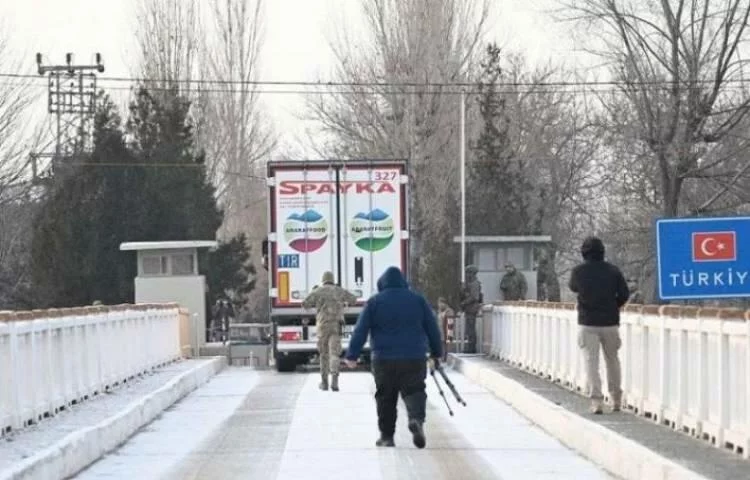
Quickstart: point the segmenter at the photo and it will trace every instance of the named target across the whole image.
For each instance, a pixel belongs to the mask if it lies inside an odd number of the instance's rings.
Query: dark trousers
[[[426,360],[373,360],[372,369],[375,380],[376,388],[375,396],[377,408],[378,422],[379,429],[383,437],[394,437],[397,417],[397,401],[400,393],[405,403],[409,420],[414,419],[423,422],[425,418],[426,402],[427,396],[425,392],[426,366]]]
[[[476,353],[477,344],[476,325],[476,321],[477,313],[465,313],[464,320],[465,318],[465,334],[466,342],[464,348],[464,353],[468,353],[471,354]]]

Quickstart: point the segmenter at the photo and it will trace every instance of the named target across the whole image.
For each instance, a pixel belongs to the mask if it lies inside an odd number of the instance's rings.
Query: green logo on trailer
[[[361,249],[366,251],[373,252],[382,250],[388,246],[392,241],[394,236],[394,226],[392,218],[386,213],[378,209],[376,209],[368,213],[358,213],[352,220],[350,225],[351,235],[356,246]]]

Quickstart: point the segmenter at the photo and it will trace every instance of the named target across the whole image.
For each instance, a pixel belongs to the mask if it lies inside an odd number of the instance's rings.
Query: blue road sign
[[[279,254],[277,258],[278,258],[278,268],[293,269],[299,268],[299,254]]]
[[[659,295],[664,300],[750,297],[750,217],[723,217],[721,218],[697,218],[661,219],[656,222],[657,252]]]

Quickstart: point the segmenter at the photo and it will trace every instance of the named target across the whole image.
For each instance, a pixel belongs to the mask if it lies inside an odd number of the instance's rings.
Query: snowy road
[[[577,480],[610,479],[603,471],[567,449],[489,393],[454,372],[448,374],[467,402],[468,407],[458,406],[444,387],[455,412],[454,418],[449,416],[432,380],[428,377],[427,449],[419,450],[412,445],[401,401],[395,448],[379,449],[374,446],[377,432],[372,376],[364,372],[342,374],[341,393],[323,392],[317,389],[318,374],[283,374],[239,368],[229,368],[174,406],[119,449],[74,478],[81,480],[121,479],[262,479],[266,480],[319,479],[375,480],[386,479],[467,479],[538,479]]]

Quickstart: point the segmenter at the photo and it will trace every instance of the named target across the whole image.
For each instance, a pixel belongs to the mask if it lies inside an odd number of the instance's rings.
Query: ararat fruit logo
[[[390,244],[394,235],[394,227],[392,218],[388,214],[378,209],[376,209],[368,213],[358,213],[350,223],[351,234],[356,246],[363,250],[372,252],[382,250]]]
[[[313,210],[308,210],[301,215],[294,213],[289,216],[283,227],[285,239],[291,248],[299,252],[306,253],[315,251],[322,247],[327,240],[328,228],[327,222],[319,213]]]

